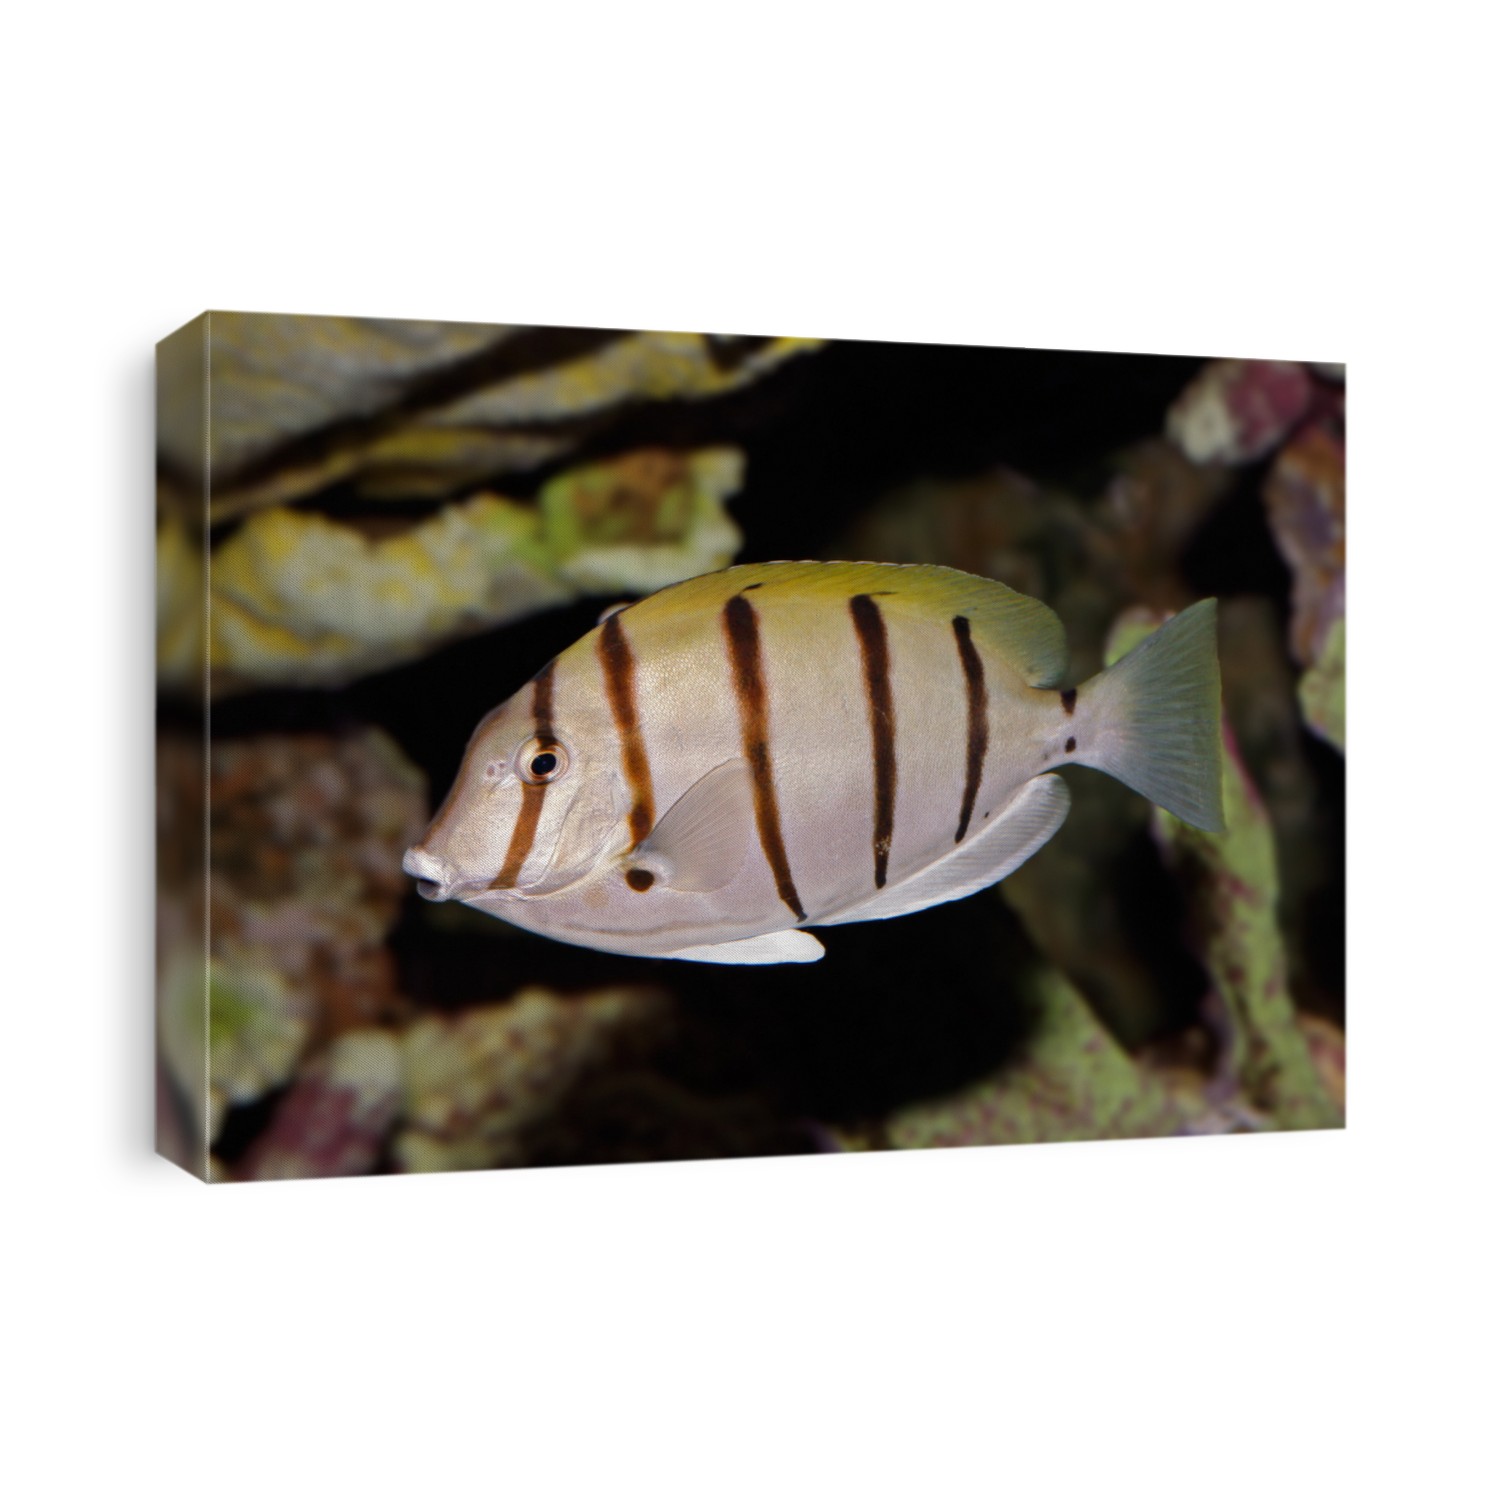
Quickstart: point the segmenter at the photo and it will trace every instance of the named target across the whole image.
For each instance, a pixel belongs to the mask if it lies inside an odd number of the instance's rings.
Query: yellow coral
[[[158,535],[158,666],[163,682],[192,687],[202,670],[202,624],[206,610],[213,692],[268,684],[341,685],[364,673],[415,657],[441,643],[569,601],[582,593],[641,593],[727,565],[742,540],[723,505],[742,480],[743,456],[723,447],[684,454],[649,449],[564,473],[545,487],[539,508],[485,493],[446,507],[403,533],[382,537],[315,512],[278,507],[252,514],[210,557],[210,587],[204,595],[201,557],[176,519],[165,518]]]

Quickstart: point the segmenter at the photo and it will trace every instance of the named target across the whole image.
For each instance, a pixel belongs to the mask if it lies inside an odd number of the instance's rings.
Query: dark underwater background
[[[1344,1089],[1343,369],[1272,361],[214,314],[165,341],[159,352],[158,1147],[215,1180],[1320,1128],[1342,1125]],[[904,919],[820,930],[828,954],[817,964],[741,969],[601,954],[536,937],[455,904],[422,903],[399,862],[448,788],[475,723],[593,625],[602,606],[730,562],[803,557],[937,562],[1004,580],[1058,610],[1081,682],[1172,610],[1217,595],[1226,728],[1226,835],[1198,834],[1096,772],[1067,769],[1074,806],[1060,834],[1000,887]]]

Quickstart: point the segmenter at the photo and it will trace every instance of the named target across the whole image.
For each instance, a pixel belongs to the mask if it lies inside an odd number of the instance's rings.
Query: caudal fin
[[[1081,739],[1078,761],[1105,771],[1186,822],[1210,832],[1223,832],[1221,775],[1220,680],[1216,636],[1216,600],[1208,598],[1181,612],[1079,690],[1079,712],[1087,711],[1089,733]]]

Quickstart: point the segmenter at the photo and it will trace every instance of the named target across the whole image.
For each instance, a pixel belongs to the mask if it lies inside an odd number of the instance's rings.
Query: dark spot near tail
[[[646,892],[653,884],[655,878],[651,871],[639,868],[628,870],[626,877],[627,883],[635,892]]]
[[[1064,711],[1069,715],[1074,714],[1077,696],[1077,688],[1072,688],[1061,691],[1060,696]]]
[[[1066,752],[1071,753],[1076,750],[1076,739],[1073,737],[1069,737],[1066,742],[1065,747]]]
[[[762,587],[762,582],[756,582],[745,586],[740,592],[743,593]]]

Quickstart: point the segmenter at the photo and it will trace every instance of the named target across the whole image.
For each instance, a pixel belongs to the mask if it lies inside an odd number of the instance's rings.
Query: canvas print
[[[210,1182],[1254,1132],[1341,1126],[1344,1107],[1344,369],[1312,361],[1112,354],[753,336],[209,312],[158,345],[157,1133],[160,1152]]]

